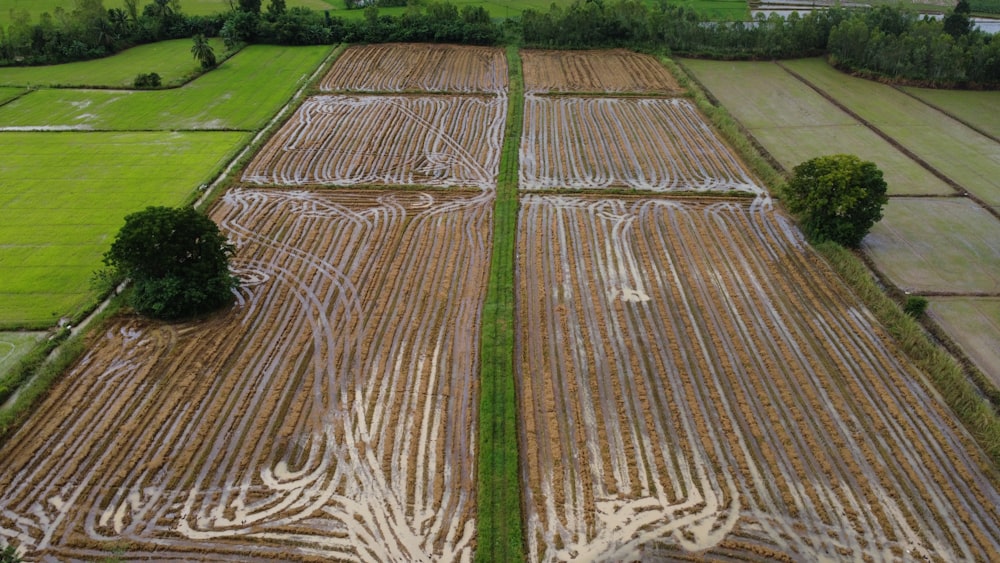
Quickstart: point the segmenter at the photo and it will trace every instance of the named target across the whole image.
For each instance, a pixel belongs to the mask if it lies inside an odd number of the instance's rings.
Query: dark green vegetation
[[[518,197],[517,193],[519,144],[523,118],[523,75],[519,56],[515,47],[508,47],[509,93],[507,124],[501,158],[494,214],[493,245],[489,283],[483,312],[482,353],[477,502],[477,539],[476,560],[480,562],[507,561],[522,561],[524,557],[518,452],[516,387],[514,377],[514,323],[515,319],[514,286],[515,240],[517,228]]]
[[[813,158],[795,167],[782,193],[784,203],[789,210],[799,217],[800,224],[808,237],[816,242],[830,240],[855,249],[871,228],[882,216],[882,207],[889,201],[886,194],[887,186],[882,173],[874,163],[860,160],[857,156],[840,154]]]
[[[116,280],[131,280],[131,287],[127,294],[127,303],[141,313],[155,318],[166,319],[185,318],[212,311],[233,302],[233,291],[238,285],[238,280],[229,272],[229,260],[234,252],[234,246],[228,242],[211,219],[190,207],[180,208],[152,207],[126,216],[125,224],[104,256],[104,263],[112,269],[111,277]]]
[[[1000,0],[970,0],[969,2],[972,13],[996,14],[1000,14]]]
[[[753,21],[715,21],[735,19],[708,7],[708,2],[651,2],[647,0],[574,1],[552,4],[546,12],[521,4],[501,22],[494,19],[499,14],[481,3],[431,2],[381,10],[376,4],[347,12],[358,17],[344,18],[303,7],[289,7],[279,4],[236,3],[233,10],[211,16],[186,16],[172,4],[146,6],[142,11],[114,8],[101,12],[99,0],[81,0],[81,7],[62,19],[75,23],[54,25],[51,17],[33,25],[27,16],[16,19],[0,39],[0,65],[63,61],[97,57],[136,44],[176,37],[220,36],[230,50],[246,43],[309,45],[343,42],[445,42],[483,45],[497,43],[504,39],[536,47],[563,48],[624,47],[720,58],[789,58],[827,54],[839,65],[856,72],[928,84],[969,84],[991,86],[1000,85],[1000,40],[972,28],[965,12],[952,12],[943,20],[927,20],[908,7],[882,5],[862,10],[835,8],[787,17],[758,15]],[[75,33],[69,46],[63,44]],[[381,2],[396,5],[395,0]]]

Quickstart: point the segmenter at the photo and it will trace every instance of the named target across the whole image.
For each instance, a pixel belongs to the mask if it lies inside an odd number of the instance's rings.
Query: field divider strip
[[[489,280],[482,318],[481,362],[477,500],[477,544],[475,560],[481,562],[524,561],[524,547],[518,447],[517,408],[514,362],[515,347],[514,264],[518,207],[518,155],[523,113],[523,76],[516,46],[507,46],[509,85],[507,124],[502,150],[494,209],[493,242]]]

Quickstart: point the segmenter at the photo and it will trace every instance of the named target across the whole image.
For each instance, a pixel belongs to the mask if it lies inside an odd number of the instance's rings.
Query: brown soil
[[[321,82],[320,89],[327,92],[344,91],[391,92],[412,91],[466,93],[505,93],[507,89],[507,64],[504,52],[501,48],[434,44],[385,44],[352,46],[341,55]]]
[[[526,92],[601,93],[680,94],[684,91],[668,70],[653,57],[621,49],[609,50],[571,51],[529,50],[521,51]]]
[[[435,193],[370,191],[361,193],[237,189],[226,194],[211,215],[239,247],[235,263],[244,282],[236,306],[201,322],[167,325],[126,317],[115,320],[0,454],[0,534],[33,557],[101,559],[116,545],[127,545],[124,558],[243,560],[254,559],[454,560],[470,557],[474,546],[475,431],[478,407],[477,373],[480,312],[488,275],[492,194],[475,192]]]
[[[716,200],[526,196],[522,203],[518,246],[519,392],[523,427],[532,429],[522,437],[529,552],[534,560],[560,560],[566,557],[609,560],[706,557],[792,560],[918,558],[953,560],[997,560],[1000,554],[1000,495],[979,469],[984,460],[947,412],[872,318],[765,199],[742,202]]]

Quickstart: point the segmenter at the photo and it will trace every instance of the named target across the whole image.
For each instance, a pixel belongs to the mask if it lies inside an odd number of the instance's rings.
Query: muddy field
[[[521,203],[517,271],[519,334],[517,354],[527,541],[532,561],[717,558],[801,561],[836,560],[1000,560],[1000,495],[978,467],[985,462],[943,406],[919,383],[919,376],[854,297],[805,246],[798,232],[762,198],[752,201],[598,198],[527,195]]]
[[[611,50],[558,51],[546,50],[521,50],[526,93],[544,92],[678,94],[683,91],[673,76],[654,57],[621,49]]]
[[[491,239],[492,194],[488,192],[321,192],[239,189],[227,193],[211,215],[239,246],[235,264],[244,283],[234,308],[198,324],[165,325],[124,318],[114,321],[20,431],[0,451],[0,535],[20,545],[31,557],[100,559],[116,553],[122,558],[242,560],[255,558],[377,561],[468,560],[474,547],[475,466],[480,315],[486,285]]]
[[[244,172],[243,181],[260,184],[301,185],[319,184],[348,186],[362,184],[478,187],[484,189],[495,188],[507,107],[504,96],[316,96],[308,99],[257,155]]]
[[[321,82],[320,89],[324,91],[395,92],[411,91],[461,93],[505,93],[507,89],[507,62],[502,49],[493,47],[425,44],[381,44],[352,46],[344,52]]]
[[[525,125],[520,147],[520,188],[528,190],[555,188],[624,188],[659,191],[688,190],[741,190],[758,192],[750,173],[712,129],[689,100],[669,98],[556,97],[530,95],[525,97],[524,121]]]

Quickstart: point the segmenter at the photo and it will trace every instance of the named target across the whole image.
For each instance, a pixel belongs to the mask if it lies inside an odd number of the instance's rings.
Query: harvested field
[[[479,325],[488,269],[493,194],[486,192],[310,192],[239,190],[228,192],[211,215],[238,245],[236,264],[243,283],[236,306],[200,323],[167,325],[126,318],[115,321],[0,452],[0,537],[20,545],[31,557],[101,559],[115,546],[125,546],[121,559],[210,560],[469,560],[474,540]]]
[[[507,106],[506,97],[445,96],[317,96],[308,99],[258,154],[244,172],[244,181],[262,184],[298,185],[317,184],[347,185],[364,184],[445,186],[460,186],[495,189]]]
[[[351,46],[341,55],[320,84],[320,89],[329,92],[345,91],[390,92],[416,91],[460,93],[505,93],[507,89],[507,65],[503,49],[492,47],[425,44],[379,44]]]
[[[637,199],[529,195],[522,200],[517,253],[519,338],[517,347],[527,539],[531,560],[744,559],[789,560],[998,560],[1000,553],[1000,494],[979,468],[987,463],[946,407],[927,391],[920,377],[849,290],[808,248],[788,221],[765,201]]]
[[[523,62],[525,91],[529,93],[552,92],[597,93],[680,94],[683,90],[669,71],[652,56],[620,49],[610,50],[571,51],[525,50],[520,52]]]
[[[525,96],[524,134],[520,146],[520,188],[528,190],[559,188],[624,188],[660,191],[683,190],[760,191],[750,173],[712,129],[690,101],[682,99],[663,99]]]

